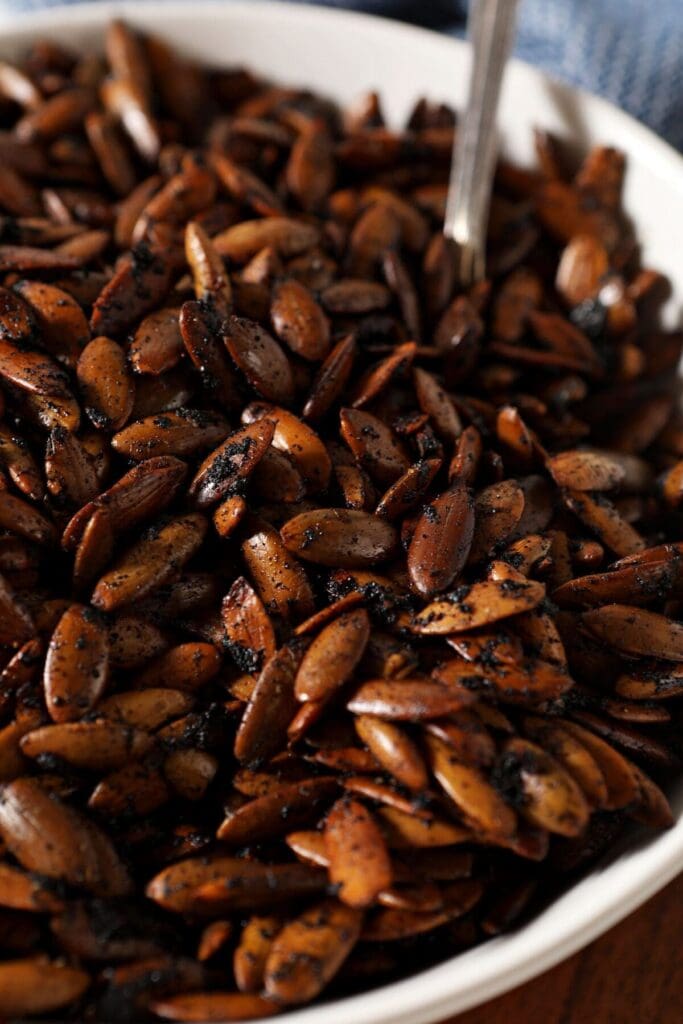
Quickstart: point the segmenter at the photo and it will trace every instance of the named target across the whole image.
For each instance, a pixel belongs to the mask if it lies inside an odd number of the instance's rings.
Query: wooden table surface
[[[444,1024],[683,1024],[683,874],[644,906],[578,954],[536,979],[476,1009],[451,1019]]]

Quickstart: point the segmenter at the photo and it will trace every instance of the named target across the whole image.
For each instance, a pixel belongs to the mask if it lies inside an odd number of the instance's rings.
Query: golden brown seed
[[[54,755],[75,766],[94,771],[107,772],[121,767],[129,760],[142,756],[149,748],[151,740],[146,733],[123,726],[100,720],[93,722],[68,722],[40,727],[25,735],[21,742],[22,751],[26,756],[34,758],[43,755]]]
[[[127,421],[132,411],[134,394],[132,381],[127,372],[125,354],[123,350],[117,343],[106,337],[98,337],[89,343],[80,356],[77,368],[78,382],[87,413],[93,424],[99,429],[120,429]]]
[[[284,927],[275,939],[266,963],[265,976],[265,993],[280,1003],[293,1004],[310,1001],[337,972],[355,944],[361,928],[362,912],[329,899],[314,906]]]
[[[55,357],[73,368],[81,351],[89,341],[90,335],[88,324],[80,305],[65,291],[52,285],[32,280],[25,280],[17,283],[14,288],[30,308],[41,331],[42,343]]]
[[[196,298],[201,301],[210,301],[219,316],[225,317],[229,314],[232,304],[232,291],[230,280],[223,264],[223,260],[215,249],[209,237],[199,223],[193,221],[188,224],[185,231],[185,249],[186,257],[192,271]]]
[[[0,965],[0,1013],[8,1018],[46,1013],[59,1010],[76,1000],[83,994],[90,984],[90,978],[84,971],[58,963],[53,963],[42,957],[11,960]]]
[[[330,328],[327,318],[309,290],[296,280],[290,279],[282,282],[275,287],[270,311],[273,325],[278,338],[288,346],[295,354],[312,361],[320,361],[327,355],[330,345]]]
[[[135,677],[135,685],[140,687],[165,685],[189,693],[193,693],[219,673],[221,662],[220,654],[212,644],[196,642],[178,644],[157,658]]]
[[[403,850],[424,849],[432,849],[442,847],[450,847],[456,844],[466,843],[472,841],[473,835],[470,829],[443,818],[422,819],[393,807],[388,806],[378,809],[378,815],[382,820],[385,837],[390,847]]]
[[[562,765],[580,787],[592,807],[604,807],[608,800],[608,791],[604,776],[598,764],[586,748],[579,740],[561,727],[539,718],[527,718],[524,722],[525,733],[536,741]]]
[[[312,225],[305,222],[278,216],[269,216],[258,220],[246,221],[229,228],[215,237],[214,244],[221,255],[237,262],[245,262],[266,246],[270,246],[283,256],[294,256],[311,248],[317,244],[319,237],[318,229]]]
[[[425,739],[433,773],[444,790],[456,806],[466,822],[476,831],[482,833],[495,843],[511,838],[516,830],[516,816],[478,768],[461,763],[448,744],[436,736],[428,734]]]
[[[365,609],[355,609],[336,618],[320,632],[306,652],[296,675],[295,694],[299,701],[318,701],[327,699],[350,678],[362,656],[370,633],[370,622]]]
[[[305,560],[334,567],[341,566],[352,568],[369,566],[387,559],[395,549],[397,538],[395,529],[387,522],[368,513],[342,509],[320,509],[303,513],[286,523],[281,532],[282,540],[287,548]]]
[[[201,545],[207,528],[206,520],[200,515],[190,515],[171,521],[150,536],[145,537],[126,552],[113,568],[100,579],[93,592],[92,604],[105,611],[111,611],[142,597],[163,584],[175,578],[179,570]]]
[[[334,804],[325,820],[324,840],[329,860],[329,872],[331,884],[338,886],[338,898],[348,906],[360,908],[370,906],[381,892],[392,884],[393,873],[389,854],[380,830],[373,817],[363,804],[353,799],[343,798]]]
[[[194,1022],[246,1021],[266,1017],[279,1012],[278,1004],[254,994],[231,992],[211,991],[211,992],[184,994],[155,1000],[151,1004],[151,1008],[156,1015],[164,1020]]]
[[[402,729],[394,724],[373,716],[358,714],[354,720],[354,725],[359,737],[367,746],[379,763],[403,785],[412,790],[418,792],[427,788],[428,782],[426,767],[423,759],[416,745]]]
[[[241,934],[239,944],[235,950],[233,960],[233,968],[237,987],[243,992],[258,992],[262,988],[265,966],[273,941],[281,926],[281,921],[276,917],[253,916],[245,925]]]
[[[184,351],[183,338],[180,331],[178,308],[165,308],[151,313],[140,322],[136,329],[128,354],[133,369],[138,373],[158,375],[176,366],[180,360]]]
[[[481,626],[485,626],[536,607],[544,599],[545,587],[536,581],[503,581],[490,580],[455,590],[451,599],[437,601],[429,605],[415,616],[412,627],[415,632],[438,635],[461,632]]]
[[[251,403],[243,412],[242,417],[244,422],[254,422],[265,418],[276,425],[271,441],[272,445],[289,456],[298,470],[306,484],[308,491],[312,493],[327,490],[332,468],[330,457],[325,446],[315,432],[292,413],[283,408],[265,403]]]
[[[639,791],[639,785],[633,766],[626,758],[593,732],[573,722],[562,720],[562,728],[578,740],[594,759],[603,775],[607,788],[607,795],[604,805],[606,809],[616,809],[626,807],[637,799]]]
[[[346,706],[355,714],[370,715],[389,720],[406,721],[436,718],[457,711],[473,699],[467,693],[427,679],[402,679],[396,680],[372,680],[362,683],[357,689]]]
[[[241,546],[242,555],[259,596],[269,611],[278,613],[284,621],[298,621],[311,615],[314,608],[313,593],[304,568],[292,554],[277,531],[264,522],[256,524]]]

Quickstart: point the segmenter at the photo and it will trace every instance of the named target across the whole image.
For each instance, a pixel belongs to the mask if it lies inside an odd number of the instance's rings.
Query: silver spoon
[[[498,141],[496,114],[502,78],[514,40],[518,0],[472,0],[468,20],[468,33],[472,46],[472,62],[466,111],[457,131],[454,146],[444,227],[444,234],[455,242],[458,262],[457,275],[462,287],[484,278],[486,232]]]

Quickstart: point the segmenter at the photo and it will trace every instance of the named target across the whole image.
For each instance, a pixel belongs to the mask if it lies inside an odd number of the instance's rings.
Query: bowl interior
[[[79,5],[1,21],[0,55],[10,57],[22,51],[36,35],[44,35],[75,48],[101,49],[103,27],[114,13],[140,27],[158,32],[185,53],[217,66],[246,65],[281,82],[310,86],[347,104],[371,87],[379,91],[389,119],[399,124],[419,95],[461,104],[465,95],[469,55],[464,43],[421,30],[368,16],[297,5],[257,2],[175,4],[151,2]],[[683,781],[670,793],[678,824],[666,834],[635,841],[572,888],[518,932],[491,941],[416,976],[358,996],[284,1015],[283,1024],[420,1024],[466,1009],[509,989],[558,962],[614,924],[669,881],[683,866]],[[505,153],[522,164],[533,164],[533,126],[548,129],[579,151],[597,143],[618,146],[628,154],[624,207],[635,223],[645,263],[670,275],[673,293],[664,314],[669,325],[679,322],[683,296],[683,158],[645,128],[604,101],[556,84],[524,64],[513,61],[506,75],[500,117]]]

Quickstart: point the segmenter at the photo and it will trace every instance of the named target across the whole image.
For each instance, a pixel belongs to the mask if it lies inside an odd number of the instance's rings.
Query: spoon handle
[[[472,60],[467,107],[455,139],[444,228],[444,233],[456,243],[459,260],[458,276],[463,286],[484,278],[486,230],[497,148],[496,114],[502,77],[513,44],[518,0],[472,0],[468,22],[468,32],[472,45]]]

